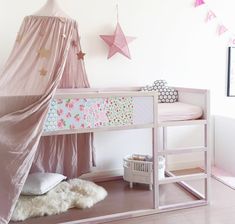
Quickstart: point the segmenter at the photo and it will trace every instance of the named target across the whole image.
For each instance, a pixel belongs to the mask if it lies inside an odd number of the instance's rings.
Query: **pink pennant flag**
[[[234,46],[235,44],[235,38],[231,38],[228,43],[230,46]]]
[[[218,35],[220,36],[229,30],[223,25],[219,25],[218,28]]]
[[[205,21],[206,23],[214,19],[215,17],[216,19],[216,16],[214,12],[210,10],[211,11],[208,11]]]
[[[196,0],[195,3],[195,7],[197,7],[201,5],[205,4],[204,0]]]

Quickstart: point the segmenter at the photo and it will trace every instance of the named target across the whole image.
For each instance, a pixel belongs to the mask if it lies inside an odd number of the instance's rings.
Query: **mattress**
[[[154,100],[153,96],[118,97],[113,97],[82,98],[57,98],[52,100],[50,106],[44,126],[44,132],[62,131],[74,129],[86,129],[105,128],[127,127],[131,127],[134,125],[150,125],[154,123],[154,118],[153,114],[154,110]],[[158,118],[159,122],[168,121],[188,120],[197,119],[202,116],[202,109],[197,106],[178,102],[176,103],[164,103],[158,104]]]
[[[203,114],[203,111],[201,107],[194,105],[184,103],[180,102],[175,102],[177,103],[163,103],[159,104],[158,110],[159,116],[159,120],[160,122],[169,121],[176,121],[193,120],[201,118]]]

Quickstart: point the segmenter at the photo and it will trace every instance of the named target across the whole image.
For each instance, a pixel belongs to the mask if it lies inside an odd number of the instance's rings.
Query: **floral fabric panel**
[[[109,124],[107,125],[115,127],[118,126],[125,126],[132,125],[133,123],[133,98],[131,97],[110,97],[112,98],[108,98],[108,107],[107,116],[109,120]]]
[[[85,128],[111,127],[133,125],[133,97],[111,97],[109,98],[95,98],[60,99],[56,99],[52,100],[44,127],[44,131],[47,132],[58,130],[78,129]]]
[[[90,128],[95,128],[105,126],[107,125],[108,119],[106,115],[107,107],[107,103],[105,99],[99,98],[93,98],[89,99],[66,99],[62,100],[62,99],[57,100],[57,109],[58,121],[57,123],[58,129],[69,129]]]

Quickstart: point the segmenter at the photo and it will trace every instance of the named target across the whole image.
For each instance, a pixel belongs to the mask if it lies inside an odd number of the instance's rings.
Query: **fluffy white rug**
[[[71,208],[79,208],[83,209],[92,207],[96,203],[102,200],[107,196],[107,192],[104,188],[97,185],[92,182],[87,181],[79,179],[73,179],[66,182],[62,182],[53,189],[46,194],[42,196],[20,196],[16,206],[11,221],[22,221],[28,218],[32,217],[49,215],[58,214],[66,211]]]

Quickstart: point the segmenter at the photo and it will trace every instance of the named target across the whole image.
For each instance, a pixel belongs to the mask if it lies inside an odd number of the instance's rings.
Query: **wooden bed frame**
[[[209,91],[201,89],[181,88],[174,87],[179,93],[179,101],[181,102],[198,105],[203,108],[203,118],[196,120],[163,122],[158,122],[158,96],[156,92],[141,92],[139,87],[134,87],[132,88],[115,88],[81,89],[77,90],[75,89],[67,90],[62,89],[57,91],[54,97],[59,99],[66,98],[97,98],[118,96],[132,97],[143,96],[152,96],[153,98],[154,119],[152,124],[133,125],[121,127],[105,127],[89,129],[79,129],[67,131],[57,131],[44,133],[44,135],[57,135],[77,133],[82,133],[102,131],[150,128],[152,129],[152,145],[153,167],[153,204],[152,209],[125,212],[97,217],[67,222],[65,224],[86,223],[99,223],[121,219],[130,218],[158,213],[174,210],[206,205],[210,202],[210,184],[211,172],[210,149],[210,106]],[[168,177],[158,181],[158,156],[160,155],[164,156],[178,154],[195,153],[198,152],[204,152],[204,173],[176,176],[171,172],[166,169],[165,175]],[[187,126],[189,125],[200,125],[204,126],[204,145],[200,147],[169,149],[167,145],[167,128],[174,126]],[[175,182],[197,199],[189,202],[160,206],[159,197],[159,189],[160,185],[167,184]],[[203,195],[184,182],[191,180],[204,180],[204,195]],[[163,147],[160,146],[159,142],[159,138],[163,138]],[[163,132],[163,135],[160,135],[160,128]]]

